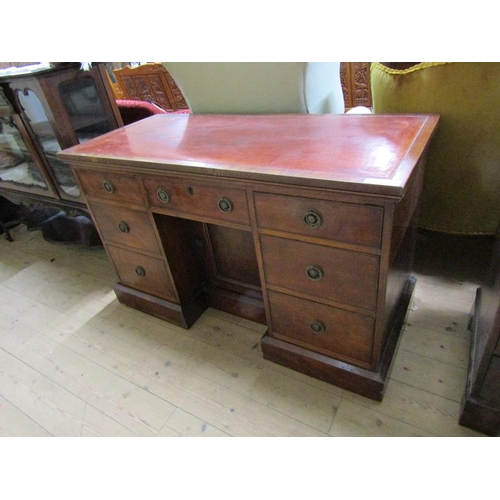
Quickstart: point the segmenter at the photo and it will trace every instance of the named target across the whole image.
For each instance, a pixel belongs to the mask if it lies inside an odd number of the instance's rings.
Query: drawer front
[[[272,332],[280,335],[287,341],[334,357],[347,358],[367,364],[371,364],[372,358],[374,323],[374,318],[308,301],[271,291],[268,293],[272,324]]]
[[[258,228],[283,231],[308,236],[374,247],[379,247],[381,240],[383,209],[379,207],[344,203],[289,196],[260,193],[255,193],[255,200]]]
[[[98,227],[104,240],[108,242],[118,243],[139,250],[147,251],[158,254],[161,253],[151,221],[147,212],[120,207],[92,201],[89,205],[91,209]]]
[[[371,310],[375,310],[378,285],[378,276],[379,260],[378,256],[285,239],[261,234],[261,244],[266,282],[270,285],[274,285],[338,302]]]
[[[147,256],[130,251],[111,246],[108,246],[108,251],[113,262],[117,270],[121,283],[141,291],[148,293],[176,302],[175,294],[170,280],[168,274],[166,266],[163,260]]]
[[[196,215],[212,219],[249,225],[249,214],[246,191],[240,189],[206,186],[177,179],[163,178],[145,178],[144,183],[151,206],[182,213]]]
[[[144,198],[142,192],[140,183],[135,176],[117,174],[113,174],[90,170],[78,169],[77,173],[83,188],[85,195],[90,198],[121,202],[129,204],[144,205]]]

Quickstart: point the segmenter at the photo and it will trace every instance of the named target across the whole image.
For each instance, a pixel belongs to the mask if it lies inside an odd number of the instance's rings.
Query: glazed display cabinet
[[[15,74],[0,73],[0,218],[4,224],[21,221],[29,227],[42,229],[45,238],[51,241],[62,243],[85,240],[89,245],[99,241],[76,181],[68,164],[57,158],[57,153],[67,148],[84,142],[122,126],[122,120],[114,99],[104,64],[96,64],[88,71],[80,70],[80,63],[50,63],[32,66]]]

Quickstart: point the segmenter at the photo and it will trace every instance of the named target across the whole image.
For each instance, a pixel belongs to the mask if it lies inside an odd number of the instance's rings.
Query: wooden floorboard
[[[0,243],[0,436],[108,436],[177,437],[282,436],[349,437],[476,436],[482,435],[458,424],[460,403],[465,387],[471,338],[467,325],[477,286],[488,255],[487,243],[479,251],[467,242],[460,252],[454,240],[452,249],[442,250],[447,240],[427,233],[420,234],[416,266],[417,285],[383,402],[376,402],[264,360],[258,343],[266,327],[210,308],[189,331],[118,304],[112,288],[116,275],[102,248],[89,250],[78,246],[57,246],[44,241],[40,232],[28,232],[23,225],[12,230],[14,243],[1,238]],[[475,249],[473,258],[467,258],[471,249]]]

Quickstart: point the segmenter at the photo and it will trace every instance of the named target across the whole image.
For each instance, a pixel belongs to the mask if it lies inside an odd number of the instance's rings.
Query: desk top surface
[[[412,171],[427,146],[439,120],[439,115],[172,115],[154,115],[59,153],[60,158],[75,165],[82,162],[103,165],[117,165],[125,168],[133,166],[166,173],[183,172],[248,180],[267,181],[395,196],[402,196]]]

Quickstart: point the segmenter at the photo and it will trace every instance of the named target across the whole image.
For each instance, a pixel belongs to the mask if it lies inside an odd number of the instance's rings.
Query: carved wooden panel
[[[346,110],[352,107],[352,101],[350,79],[350,67],[349,63],[341,63],[340,70],[340,77],[342,90],[344,98],[344,102]]]
[[[147,77],[150,88],[150,93],[152,100],[158,104],[165,109],[171,110],[173,107],[165,90],[159,75],[151,75]]]
[[[127,66],[123,68],[114,70],[115,75],[124,95],[123,99],[139,100],[144,101],[153,102],[168,111],[175,111],[181,109],[188,109],[188,106],[181,92],[173,79],[166,69],[162,64],[152,63],[148,63],[134,68]]]
[[[183,95],[174,80],[166,69],[166,79],[172,92],[176,104],[178,109],[188,109],[188,106]]]
[[[366,62],[343,62],[341,65],[340,74],[342,90],[343,90],[346,111],[355,106],[362,106],[371,107],[372,103],[371,97],[369,73],[370,69],[370,63]]]
[[[150,102],[154,100],[148,80],[147,76],[138,75],[133,77],[133,83],[135,84],[136,88],[141,100]]]
[[[123,76],[120,80],[120,87],[122,88],[123,92],[127,99],[137,100],[141,100],[133,82],[133,81],[132,77]]]

